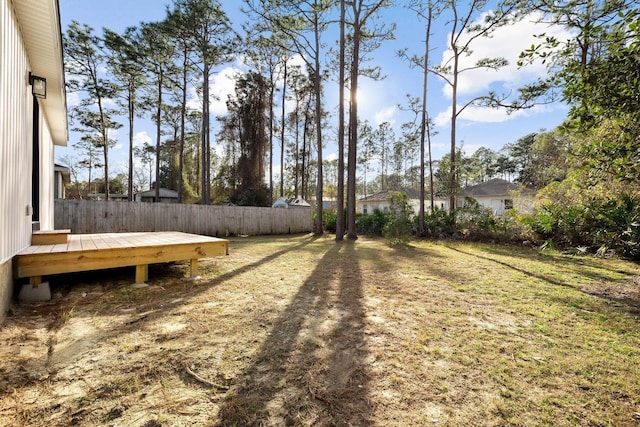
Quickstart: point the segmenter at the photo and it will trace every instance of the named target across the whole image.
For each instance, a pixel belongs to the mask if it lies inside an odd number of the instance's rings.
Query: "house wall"
[[[33,100],[29,78],[30,64],[12,0],[0,0],[0,321],[3,319],[13,293],[13,285],[11,267],[13,256],[30,244],[32,228],[32,202],[31,198],[33,115]],[[40,160],[40,229],[53,229],[53,144],[48,123],[41,116]]]
[[[63,199],[65,198],[65,194],[64,179],[62,173],[56,172],[54,172],[54,198],[59,198]]]
[[[367,210],[367,214],[372,214],[375,209],[378,209],[383,212],[388,212],[390,204],[388,201],[372,201],[362,202],[358,201],[357,204],[357,209],[356,209],[358,213],[364,213],[364,209],[366,205]]]
[[[12,258],[15,253],[29,245],[31,232],[31,217],[29,212],[31,204],[32,140],[32,102],[31,89],[28,83],[29,64],[11,0],[0,0],[0,147],[0,207],[2,214],[0,225],[0,263],[4,263]],[[1,283],[2,287],[7,283]]]
[[[481,206],[492,209],[493,214],[497,216],[501,216],[505,213],[504,204],[504,199],[511,199],[513,203],[513,208],[520,213],[531,213],[533,209],[533,195],[497,195],[495,196],[476,196],[474,197]]]
[[[505,196],[487,196],[489,197],[481,196],[474,196],[475,200],[483,207],[491,209],[493,214],[499,216],[503,215],[504,209],[504,204],[503,200],[507,197]]]
[[[358,201],[357,204],[357,209],[356,209],[358,213],[364,213],[364,206],[367,205],[367,214],[371,214],[376,208],[383,212],[389,212],[390,202],[386,201]],[[413,210],[414,214],[418,214],[420,207],[420,201],[416,199],[410,199],[409,203]],[[434,200],[434,206],[437,208],[445,208],[449,205],[447,202],[439,200]],[[425,202],[425,212],[430,213],[430,200],[426,199]]]
[[[40,128],[41,134],[40,149],[40,230],[54,230],[54,146],[48,124],[45,119],[41,116],[40,121],[41,121]]]

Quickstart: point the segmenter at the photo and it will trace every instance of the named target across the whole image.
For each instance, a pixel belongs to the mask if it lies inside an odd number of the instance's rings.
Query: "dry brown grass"
[[[136,290],[129,288],[130,270],[60,276],[52,279],[59,298],[47,304],[14,307],[0,331],[0,426],[104,425],[141,426],[199,425],[226,426],[260,425],[379,426],[439,425],[462,426],[542,425],[565,426],[639,426],[640,398],[640,268],[625,261],[575,257],[500,246],[418,242],[408,247],[390,248],[382,241],[362,238],[356,242],[335,243],[331,237],[317,239],[307,236],[233,238],[228,257],[201,263],[202,278],[193,282],[182,278],[187,264],[158,265],[150,269],[150,287]]]

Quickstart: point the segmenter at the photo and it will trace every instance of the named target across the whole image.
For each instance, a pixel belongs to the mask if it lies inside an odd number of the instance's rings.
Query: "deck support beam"
[[[198,274],[198,259],[191,259],[190,266],[190,277],[193,278],[197,276]]]
[[[148,281],[148,264],[143,264],[145,265],[138,265],[136,266],[135,279],[135,284],[143,284]]]

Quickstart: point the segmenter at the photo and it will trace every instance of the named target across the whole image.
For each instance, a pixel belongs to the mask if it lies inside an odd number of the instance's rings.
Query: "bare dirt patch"
[[[152,266],[148,288],[132,289],[130,269],[52,277],[54,301],[14,307],[0,329],[0,425],[12,426],[116,425],[121,426],[262,426],[553,425],[637,425],[640,401],[640,325],[637,311],[626,304],[638,296],[638,266],[627,262],[540,254],[532,250],[478,245],[415,243],[410,247],[392,248],[377,240],[336,243],[329,237],[317,239],[307,236],[233,238],[229,256],[202,262],[200,280],[182,278],[188,268],[185,262]]]

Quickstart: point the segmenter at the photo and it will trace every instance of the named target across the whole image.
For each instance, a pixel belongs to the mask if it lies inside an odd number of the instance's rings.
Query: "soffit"
[[[13,4],[18,20],[27,52],[32,74],[43,77],[47,79],[47,99],[40,99],[40,104],[50,128],[54,144],[61,146],[67,146],[68,134],[67,111],[60,21],[58,0],[13,0]]]

